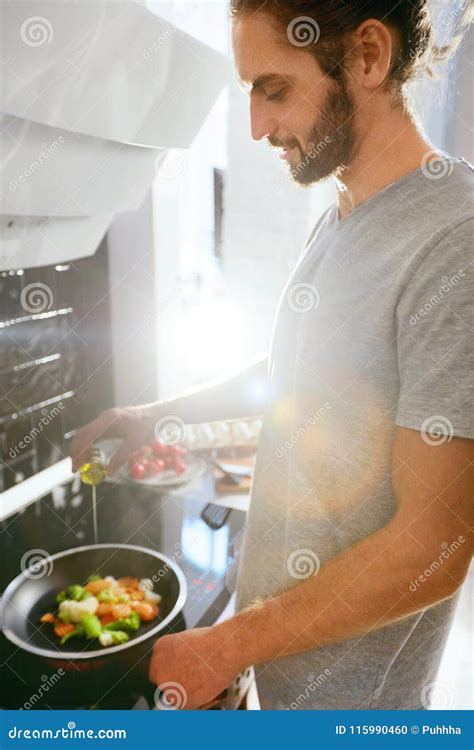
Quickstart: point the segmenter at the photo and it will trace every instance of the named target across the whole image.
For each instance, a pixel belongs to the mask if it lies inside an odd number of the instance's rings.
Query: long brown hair
[[[317,43],[308,46],[313,52],[324,72],[339,81],[343,75],[348,56],[346,41],[349,34],[357,29],[360,24],[369,19],[376,19],[397,31],[399,43],[391,67],[388,83],[400,91],[405,83],[411,79],[421,70],[432,74],[434,64],[450,57],[459,45],[466,27],[472,21],[474,0],[467,0],[458,20],[455,35],[450,43],[442,47],[435,45],[432,21],[428,7],[428,0],[230,0],[230,11],[234,18],[264,12],[270,15],[283,27],[304,38],[304,34],[317,33]],[[298,31],[298,21],[302,24]]]

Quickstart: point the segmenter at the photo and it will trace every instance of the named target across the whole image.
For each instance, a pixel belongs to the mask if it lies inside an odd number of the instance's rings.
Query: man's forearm
[[[427,552],[416,543],[403,521],[396,518],[388,525],[324,565],[318,574],[279,595],[238,614],[220,625],[224,653],[227,646],[231,649],[238,668],[309,650],[362,635],[408,616],[450,596],[460,584],[465,576],[469,565],[468,542],[461,556],[447,561],[422,585],[411,590],[410,585],[442,551],[441,542],[437,548]]]
[[[165,415],[172,415],[178,417],[187,423],[207,422],[261,415],[264,411],[269,390],[268,371],[268,356],[260,356],[252,361],[247,367],[239,372],[232,378],[221,381],[215,381],[196,388],[174,399],[140,407],[148,410],[151,416],[158,417]]]

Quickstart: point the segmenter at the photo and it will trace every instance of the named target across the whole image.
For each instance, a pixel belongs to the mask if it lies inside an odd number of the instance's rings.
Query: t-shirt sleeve
[[[412,270],[409,280],[400,298],[397,310],[397,348],[400,388],[396,420],[398,425],[430,433],[434,442],[455,436],[474,438],[474,367],[473,344],[474,317],[473,313],[474,285],[473,278],[474,258],[473,247],[474,219],[464,222],[438,241],[419,266]]]

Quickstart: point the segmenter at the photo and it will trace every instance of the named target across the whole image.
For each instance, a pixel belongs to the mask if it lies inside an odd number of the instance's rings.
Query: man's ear
[[[374,90],[382,86],[387,79],[390,71],[393,57],[395,53],[395,37],[386,25],[374,19],[369,19],[360,25],[355,33],[354,40],[358,83],[368,90]]]

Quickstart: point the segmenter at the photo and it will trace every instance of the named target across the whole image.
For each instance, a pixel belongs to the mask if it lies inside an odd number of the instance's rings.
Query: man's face
[[[293,181],[308,186],[337,173],[349,165],[354,153],[357,141],[354,120],[355,104],[345,85],[338,82],[323,73],[309,47],[301,48],[289,43],[285,29],[279,29],[266,13],[257,14],[233,21],[233,47],[238,76],[250,96],[250,107],[252,136],[256,141],[266,138],[271,146],[281,149],[281,158],[287,162]]]

